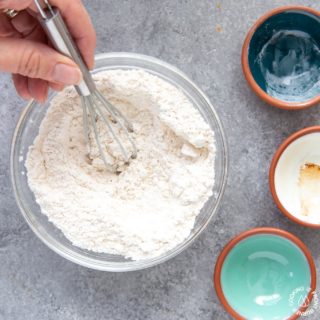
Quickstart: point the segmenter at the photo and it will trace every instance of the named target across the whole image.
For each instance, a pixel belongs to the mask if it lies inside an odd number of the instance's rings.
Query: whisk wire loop
[[[112,118],[121,128],[122,129],[131,145],[132,150],[131,157],[133,159],[137,157],[137,149],[135,144],[129,133],[134,131],[132,125],[115,106],[108,101],[99,91],[95,91],[94,94],[98,99],[98,100],[101,104],[110,114]],[[130,156],[127,160],[128,162],[129,160]],[[120,146],[122,145],[120,141]]]
[[[95,138],[99,151],[101,157],[106,167],[109,171],[114,172],[116,171],[114,167],[109,164],[104,153],[99,135],[98,129],[96,123],[97,114],[96,113],[94,109],[88,102],[85,98],[85,107],[89,112],[90,121],[92,126]]]
[[[112,136],[119,146],[125,161],[129,161],[129,159],[128,155],[119,139],[111,125],[103,112],[98,104],[94,102],[93,98],[90,96],[89,95],[88,99],[91,104],[91,106],[93,106],[96,108],[97,112],[96,114],[100,115],[100,119],[104,122]],[[112,117],[113,117],[112,113],[110,113]],[[115,121],[117,120],[114,117]]]
[[[85,139],[86,144],[88,147],[89,143],[89,128],[88,121],[89,123],[88,117],[88,113],[87,108],[85,102],[85,100],[83,96],[80,96],[81,101],[81,105],[83,109],[83,131]]]

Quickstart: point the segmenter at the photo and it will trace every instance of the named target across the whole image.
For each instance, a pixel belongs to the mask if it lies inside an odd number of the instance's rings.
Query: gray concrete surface
[[[162,0],[86,0],[86,4],[97,30],[98,40],[97,52],[116,51],[132,51],[155,56],[177,66],[192,78],[208,95],[216,107],[226,130],[230,151],[230,169],[227,189],[220,209],[215,220],[189,249],[167,263],[142,271],[123,274],[104,273],[83,268],[65,260],[47,248],[30,230],[21,216],[14,199],[10,183],[9,168],[9,154],[11,137],[20,112],[25,103],[16,96],[8,75],[0,74],[0,319],[11,320],[93,320],[97,319],[128,320],[176,320],[180,319],[195,320],[229,319],[216,297],[212,282],[212,273],[217,256],[227,241],[240,232],[258,226],[273,226],[288,230],[301,237],[310,249],[320,270],[319,246],[320,240],[319,231],[306,229],[293,224],[281,215],[271,198],[268,186],[268,168],[274,152],[283,139],[302,127],[319,124],[320,119],[319,106],[305,111],[292,112],[276,110],[263,103],[251,92],[243,78],[240,63],[240,53],[245,34],[254,21],[265,12],[277,6],[290,4],[290,1],[272,0],[265,1],[229,0]],[[298,0],[294,3],[309,5],[320,10],[320,3],[316,0]],[[320,309],[316,314],[305,319],[319,319]]]

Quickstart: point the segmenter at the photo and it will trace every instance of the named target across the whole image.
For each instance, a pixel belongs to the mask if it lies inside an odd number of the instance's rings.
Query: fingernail
[[[37,99],[39,103],[44,104],[45,104],[46,101],[48,96],[48,92],[47,92],[43,95],[45,96],[40,97]]]
[[[80,70],[77,68],[63,64],[57,64],[54,68],[52,76],[53,81],[56,82],[66,85],[76,85],[80,83],[82,79],[82,75]]]

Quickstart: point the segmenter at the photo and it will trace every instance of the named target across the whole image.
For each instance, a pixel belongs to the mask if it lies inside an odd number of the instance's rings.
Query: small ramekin
[[[303,226],[318,229],[320,229],[320,224],[316,224],[305,221],[298,218],[287,210],[281,202],[276,191],[275,180],[275,172],[280,158],[283,153],[290,144],[301,137],[305,136],[305,135],[313,133],[320,132],[320,126],[312,126],[314,127],[309,127],[301,130],[295,133],[285,140],[280,146],[277,150],[272,160],[269,172],[269,184],[272,196],[277,206],[284,215],[294,222]]]
[[[320,17],[320,12],[316,10],[309,7],[299,6],[282,6],[284,7],[277,8],[270,11],[257,20],[255,24],[251,28],[248,33],[245,39],[242,50],[242,67],[244,75],[248,83],[254,92],[263,100],[270,105],[281,109],[292,110],[298,110],[307,108],[320,103],[320,95],[305,101],[293,102],[286,102],[286,101],[274,98],[262,89],[257,82],[252,73],[249,62],[249,52],[251,41],[254,35],[261,25],[269,19],[274,16],[284,12],[296,11],[305,12],[311,15],[315,16]]]
[[[253,236],[266,234],[278,236],[287,239],[299,248],[306,259],[310,269],[310,285],[308,289],[308,293],[306,296],[305,301],[301,303],[301,307],[292,314],[287,320],[294,320],[299,318],[309,307],[314,296],[316,288],[316,270],[314,261],[311,254],[305,244],[298,238],[294,235],[284,230],[267,227],[261,227],[248,230],[243,232],[234,238],[224,247],[217,260],[215,267],[213,279],[216,293],[221,303],[227,312],[236,320],[246,320],[246,318],[241,315],[236,311],[233,308],[229,303],[223,291],[221,280],[222,270],[225,260],[234,247],[242,241]]]

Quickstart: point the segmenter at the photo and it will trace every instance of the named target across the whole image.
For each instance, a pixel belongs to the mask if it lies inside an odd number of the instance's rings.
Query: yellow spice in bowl
[[[300,188],[301,212],[303,216],[313,216],[320,215],[320,166],[316,164],[312,163],[307,163],[301,167],[300,172],[299,186]]]

